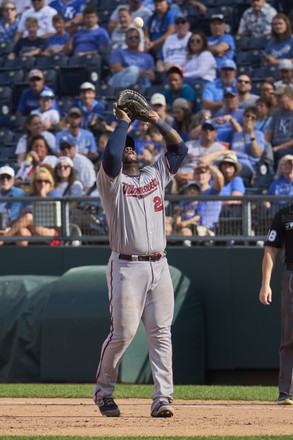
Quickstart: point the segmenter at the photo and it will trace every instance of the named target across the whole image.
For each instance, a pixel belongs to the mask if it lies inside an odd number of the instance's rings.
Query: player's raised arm
[[[123,151],[125,147],[126,138],[129,125],[131,121],[127,114],[122,110],[117,108],[116,102],[113,105],[114,113],[118,121],[118,123],[115,129],[111,134],[109,138],[104,152],[103,159],[103,167],[105,171],[108,175],[112,177],[116,177],[119,173],[122,166],[122,159]]]
[[[167,149],[166,156],[168,160],[170,172],[174,174],[177,172],[183,161],[188,151],[188,149],[185,144],[178,132],[174,129],[155,112],[154,111],[150,113],[150,122],[157,126],[158,129],[163,136],[165,140]]]

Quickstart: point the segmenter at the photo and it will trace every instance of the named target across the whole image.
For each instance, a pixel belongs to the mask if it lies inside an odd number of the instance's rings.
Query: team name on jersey
[[[139,187],[135,187],[135,186],[124,182],[122,183],[123,187],[123,192],[126,196],[142,198],[146,197],[150,194],[157,190],[159,183],[157,179],[158,178],[153,178],[150,182],[144,185]]]
[[[293,222],[287,222],[289,223],[285,223],[285,228],[286,230],[290,230],[293,229]]]

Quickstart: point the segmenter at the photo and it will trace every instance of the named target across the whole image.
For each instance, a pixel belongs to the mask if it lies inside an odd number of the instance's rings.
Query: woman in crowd
[[[221,158],[218,163],[219,169],[224,177],[224,185],[221,192],[221,195],[226,196],[243,196],[245,193],[245,188],[243,180],[239,175],[241,170],[241,164],[237,160],[237,156],[231,153],[229,156],[228,154]],[[228,201],[223,201],[223,205],[241,204],[241,201],[231,200],[226,200]]]
[[[25,239],[16,243],[18,246],[28,246],[28,242],[24,237],[37,236],[54,236],[58,235],[55,229],[40,226],[36,226],[33,224],[32,203],[26,203],[23,209],[20,218],[12,225],[10,229],[5,231],[2,235],[7,237],[16,236],[21,236]],[[30,191],[30,197],[44,197],[44,198],[55,195],[54,191],[54,181],[52,175],[48,169],[44,167],[41,167],[37,170],[36,170],[32,177]],[[3,245],[3,240],[0,245]]]
[[[41,134],[34,136],[30,139],[27,149],[26,159],[22,162],[20,167],[16,175],[16,186],[27,186],[30,182],[33,174],[38,167],[45,164],[53,169],[55,168],[57,161],[57,157],[53,153],[45,137]]]
[[[192,113],[190,109],[190,106],[187,100],[183,98],[178,98],[173,101],[172,107],[172,112],[174,119],[172,127],[178,132],[184,141],[187,141],[189,138],[189,134],[192,127]]]
[[[192,34],[189,39],[187,47],[187,59],[184,65],[182,66],[184,71],[183,76],[185,81],[191,84],[200,83],[204,83],[215,80],[216,76],[216,61],[214,57],[208,48],[208,44],[207,37],[201,30]]]
[[[272,102],[269,100],[265,98],[258,98],[255,104],[258,114],[258,118],[255,127],[255,129],[265,133],[269,127],[271,121],[272,107]]]
[[[58,158],[54,171],[55,188],[55,192],[60,196],[74,196],[78,197],[84,194],[83,190],[83,186],[81,182],[76,178],[76,174],[72,160],[68,157],[62,156]]]
[[[293,196],[293,155],[288,154],[282,157],[279,162],[276,174],[276,177],[270,186],[267,195],[273,195],[282,196],[284,195],[289,196]],[[285,199],[284,201],[278,201],[278,203],[288,203]]]
[[[283,13],[279,13],[273,18],[272,27],[272,39],[268,44],[265,50],[264,61],[265,64],[270,64],[275,65],[279,63],[281,59],[293,59],[293,40],[292,33],[291,24],[287,16]]]
[[[29,142],[32,137],[39,135],[43,135],[52,151],[55,151],[56,144],[56,140],[54,135],[48,131],[44,131],[41,119],[39,115],[34,114],[30,114],[27,118],[25,124],[25,133],[19,140],[17,144],[15,153],[17,156],[17,163],[19,167],[25,158]]]

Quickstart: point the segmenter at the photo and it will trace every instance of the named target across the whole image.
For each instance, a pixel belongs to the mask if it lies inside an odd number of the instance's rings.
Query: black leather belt
[[[138,255],[133,255],[119,254],[119,259],[131,261],[144,261],[155,262],[160,260],[165,254],[155,253],[156,254],[146,255],[142,255],[144,256]]]
[[[293,271],[293,263],[288,263],[287,265],[287,269],[291,271]]]

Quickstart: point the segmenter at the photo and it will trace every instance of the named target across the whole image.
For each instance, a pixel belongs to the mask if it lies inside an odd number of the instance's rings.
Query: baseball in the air
[[[136,27],[138,28],[142,28],[144,26],[144,22],[142,18],[141,17],[138,17],[134,18],[133,22]]]

